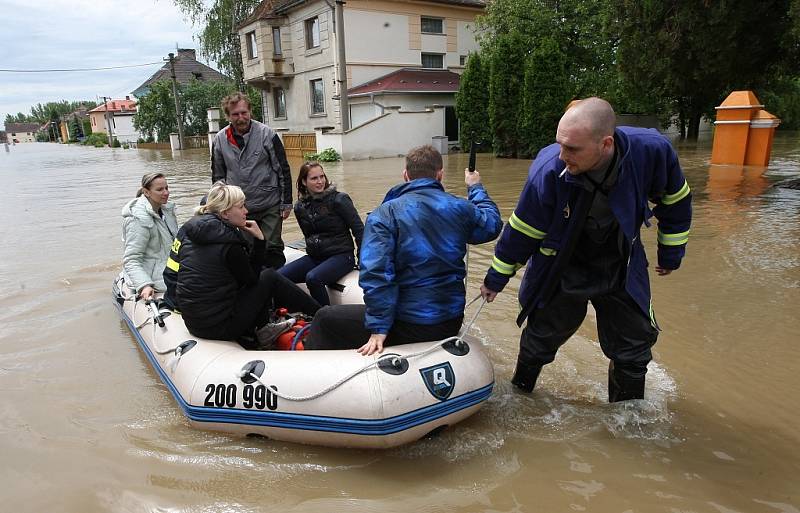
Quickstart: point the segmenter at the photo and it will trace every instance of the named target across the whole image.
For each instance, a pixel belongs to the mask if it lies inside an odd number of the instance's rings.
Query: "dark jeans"
[[[625,290],[618,290],[604,295],[588,298],[566,294],[560,289],[545,308],[535,310],[529,318],[520,340],[519,361],[527,365],[540,366],[553,362],[558,349],[577,331],[585,317],[589,300],[596,310],[599,341],[604,354],[615,363],[617,369],[634,378],[643,377],[652,358],[651,348],[657,340],[658,332],[649,319]]]
[[[341,253],[322,260],[315,259],[307,255],[300,258],[280,268],[279,273],[295,283],[305,283],[312,297],[321,305],[330,305],[330,300],[325,286],[336,284],[338,280],[354,269],[355,259],[353,253]]]
[[[311,315],[315,314],[320,307],[317,302],[296,285],[273,269],[265,269],[260,273],[258,282],[251,286],[241,289],[238,293],[232,313],[225,321],[212,326],[199,328],[192,326],[192,320],[183,316],[189,332],[198,337],[222,340],[237,340],[246,335],[252,335],[255,329],[267,323],[270,311],[275,307],[285,307],[291,312],[301,312]]]
[[[305,349],[357,349],[367,342],[371,335],[370,331],[364,327],[366,305],[336,305],[321,308],[314,317],[309,334],[304,343]],[[430,325],[417,324],[396,320],[393,325],[383,345],[388,346],[417,342],[436,341],[457,335],[462,325],[463,315],[441,323]]]

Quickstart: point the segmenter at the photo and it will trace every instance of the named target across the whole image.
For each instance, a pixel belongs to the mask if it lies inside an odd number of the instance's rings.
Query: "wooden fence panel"
[[[316,135],[313,133],[309,134],[305,133],[285,133],[282,137],[284,146],[286,151],[287,157],[292,158],[302,159],[305,153],[317,153],[316,140]]]

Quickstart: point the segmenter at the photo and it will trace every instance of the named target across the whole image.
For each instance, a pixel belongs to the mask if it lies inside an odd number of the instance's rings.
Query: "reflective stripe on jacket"
[[[677,155],[668,140],[655,130],[627,127],[617,127],[614,137],[620,155],[619,176],[609,195],[609,204],[624,234],[628,255],[625,285],[627,291],[646,315],[650,316],[650,289],[645,251],[640,239],[640,225],[650,226],[649,220],[654,214],[658,221],[658,263],[661,268],[678,269],[684,255],[691,221],[691,192],[679,164]],[[569,223],[581,188],[580,181],[568,173],[562,174],[566,164],[559,159],[560,146],[553,144],[540,151],[530,168],[528,177],[517,205],[496,246],[493,262],[484,280],[486,287],[499,293],[518,269],[527,265],[519,292],[519,300],[524,312],[517,321],[521,325],[529,308],[542,308],[550,298],[542,296],[560,249],[567,246],[570,238],[580,235],[572,229],[577,223]],[[656,206],[651,211],[649,200]]]

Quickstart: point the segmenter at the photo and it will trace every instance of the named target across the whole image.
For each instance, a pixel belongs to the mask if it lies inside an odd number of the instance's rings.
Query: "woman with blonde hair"
[[[268,324],[270,310],[274,307],[284,307],[292,312],[315,313],[321,306],[293,283],[270,268],[260,271],[267,255],[265,238],[257,222],[246,219],[245,195],[239,187],[216,182],[208,193],[206,203],[198,208],[195,216],[184,224],[173,245],[164,275],[168,287],[167,298],[181,313],[187,328],[194,336],[212,339],[240,341],[249,349],[266,349],[281,332],[291,325]],[[257,343],[250,347],[247,341],[255,332]],[[254,239],[251,246],[243,232],[247,233]]]
[[[123,271],[128,285],[136,291],[138,295],[144,299],[151,299],[156,292],[162,292],[167,289],[162,276],[172,241],[178,230],[174,204],[169,201],[169,189],[165,176],[161,173],[148,173],[143,176],[136,198],[129,201],[122,209],[124,250],[123,259]]]

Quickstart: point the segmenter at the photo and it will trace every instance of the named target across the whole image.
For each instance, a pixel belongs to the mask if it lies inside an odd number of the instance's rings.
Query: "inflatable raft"
[[[179,315],[138,301],[119,276],[112,287],[115,305],[153,367],[194,427],[246,435],[255,434],[278,440],[328,446],[371,448],[387,448],[414,441],[462,420],[476,412],[491,394],[494,383],[493,368],[477,339],[464,338],[388,347],[382,354],[364,357],[353,350],[327,351],[248,351],[235,342],[202,339],[191,336]],[[357,284],[358,274],[354,270],[330,290],[331,304],[360,303],[364,299]],[[302,252],[290,248],[286,250],[289,261],[302,256]]]

